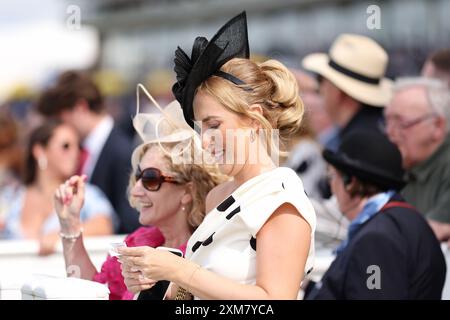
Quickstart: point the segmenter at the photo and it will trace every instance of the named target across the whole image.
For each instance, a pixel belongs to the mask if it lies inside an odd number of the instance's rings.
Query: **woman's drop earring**
[[[252,129],[250,133],[250,141],[253,142],[255,141],[255,131]]]
[[[47,158],[44,156],[42,156],[38,158],[38,166],[40,170],[45,170],[47,167]]]

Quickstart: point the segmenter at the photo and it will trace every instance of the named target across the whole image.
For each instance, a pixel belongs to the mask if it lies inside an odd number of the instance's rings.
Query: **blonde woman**
[[[161,246],[177,248],[184,252],[188,240],[192,233],[202,221],[205,214],[204,203],[207,193],[215,186],[224,180],[215,167],[192,164],[174,163],[170,154],[177,142],[193,142],[191,134],[179,135],[180,131],[188,131],[176,126],[166,126],[165,130],[154,132],[163,128],[157,124],[175,116],[170,112],[183,114],[178,102],[174,102],[158,114],[138,114],[144,117],[136,117],[135,127],[145,142],[136,148],[132,156],[133,173],[130,178],[129,187],[129,203],[139,211],[139,222],[144,226],[127,236],[125,242],[128,247],[138,246],[157,247]],[[110,291],[110,299],[132,299],[134,295],[140,291],[152,288],[156,282],[141,277],[139,283],[129,279],[125,282],[121,274],[120,266],[116,257],[108,256],[100,271],[96,270],[83,244],[82,231],[80,227],[80,210],[83,206],[85,177],[73,176],[55,192],[55,205],[60,221],[65,261],[68,273],[73,272],[76,265],[82,278],[108,284]],[[192,151],[186,148],[186,152]]]
[[[234,179],[212,189],[206,198],[206,210],[208,214],[189,240],[185,259],[149,248],[124,248],[120,250],[124,279],[138,279],[140,275],[155,280],[165,279],[173,282],[166,297],[178,299],[193,297],[200,299],[296,299],[304,276],[312,267],[314,251],[315,212],[303,190],[302,183],[294,171],[288,168],[278,168],[273,156],[276,151],[276,140],[271,138],[277,129],[281,140],[288,137],[300,124],[304,108],[299,97],[295,78],[281,63],[271,60],[258,65],[248,60],[247,30],[245,12],[228,22],[209,42],[204,38],[196,38],[190,59],[180,48],[176,51],[175,66],[178,81],[173,88],[174,94],[182,105],[185,119],[192,127],[194,119],[201,124],[203,146],[215,157],[221,171]]]

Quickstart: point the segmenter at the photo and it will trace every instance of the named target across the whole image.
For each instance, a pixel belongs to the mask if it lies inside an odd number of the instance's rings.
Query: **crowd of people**
[[[108,284],[111,299],[134,299],[141,293],[165,289],[147,296],[168,299],[421,299],[440,299],[446,276],[446,265],[441,245],[450,245],[450,119],[450,48],[431,53],[419,75],[391,80],[385,77],[389,55],[375,40],[362,35],[344,34],[335,39],[327,53],[315,53],[302,58],[303,70],[292,70],[273,58],[259,63],[251,60],[245,11],[230,20],[209,40],[203,37],[196,37],[190,57],[180,47],[175,51],[174,68],[176,80],[172,88],[174,101],[163,107],[140,85],[137,90],[137,112],[128,124],[135,129],[137,139],[129,136],[108,111],[105,100],[93,78],[85,71],[65,71],[35,99],[26,124],[4,109],[0,113],[0,239],[35,239],[40,242],[40,255],[53,254],[57,242],[62,241],[66,266],[79,265],[81,278]],[[83,243],[84,236],[126,234],[126,247],[117,248],[118,256],[108,255],[100,270],[96,270]],[[308,275],[314,267],[314,254],[317,247],[334,249],[335,259],[320,282],[309,281]],[[141,89],[150,100],[153,112],[142,112]],[[369,284],[369,269],[379,270],[381,279]],[[185,257],[179,257],[157,247],[179,248]],[[167,280],[168,287],[157,286]]]

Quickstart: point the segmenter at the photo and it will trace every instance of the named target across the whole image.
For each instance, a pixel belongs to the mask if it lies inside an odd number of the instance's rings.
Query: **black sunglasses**
[[[150,167],[142,170],[138,167],[135,174],[136,184],[141,178],[141,182],[144,188],[149,191],[158,191],[160,188],[163,182],[167,182],[177,184],[179,184],[179,182],[175,180],[175,178],[163,175],[159,169]]]

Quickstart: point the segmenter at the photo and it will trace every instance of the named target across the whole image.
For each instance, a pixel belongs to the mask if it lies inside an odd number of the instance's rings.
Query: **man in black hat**
[[[353,133],[345,138],[337,152],[325,150],[323,156],[330,165],[330,182],[332,190],[337,198],[340,210],[351,220],[347,237],[336,250],[337,256],[320,282],[307,288],[305,298],[312,299],[440,299],[445,279],[446,265],[439,243],[425,219],[396,192],[404,185],[401,155],[397,148],[383,135],[374,132],[362,131]]]
[[[385,77],[388,61],[388,54],[377,42],[366,36],[355,34],[341,34],[335,40],[331,46],[328,53],[313,53],[308,55],[302,60],[302,64],[305,69],[318,75],[319,81],[319,89],[325,109],[335,128],[325,142],[325,147],[335,152],[344,138],[355,131],[365,131],[380,132],[380,125],[383,121],[382,109],[390,100],[392,81]],[[334,197],[325,201],[313,202],[317,217],[317,231],[319,246],[329,247],[330,240],[333,244],[345,231],[348,224],[347,219],[338,219],[339,215]],[[329,187],[325,178],[320,183],[324,195],[329,196]]]

